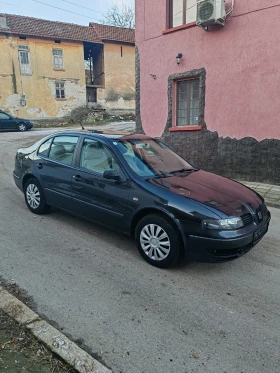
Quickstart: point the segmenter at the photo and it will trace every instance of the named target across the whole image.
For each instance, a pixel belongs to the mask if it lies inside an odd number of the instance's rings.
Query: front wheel
[[[27,130],[27,125],[24,123],[19,123],[17,127],[20,132],[28,131]]]
[[[180,234],[167,219],[159,215],[148,215],[140,220],[136,228],[135,237],[138,249],[142,257],[148,262],[156,267],[165,268],[172,266],[177,260],[180,253],[181,243]]]
[[[49,208],[49,206],[46,202],[44,197],[42,188],[41,187],[39,182],[34,178],[28,180],[24,187],[24,191],[25,199],[27,206],[34,214],[43,214],[47,212]]]

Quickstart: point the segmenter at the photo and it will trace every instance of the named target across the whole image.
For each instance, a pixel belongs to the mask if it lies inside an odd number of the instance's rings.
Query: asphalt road
[[[209,373],[278,373],[280,369],[280,210],[271,208],[272,221],[269,233],[261,243],[245,256],[233,262],[222,264],[183,263],[170,270],[160,270],[149,265],[141,259],[131,239],[58,211],[42,217],[33,215],[26,207],[22,193],[15,187],[12,177],[14,155],[17,148],[33,142],[39,136],[43,136],[47,133],[34,131],[26,133],[0,133],[0,275],[7,280],[13,280],[33,297],[39,312],[55,322],[75,339],[82,338],[92,351],[102,357],[103,361],[117,373]]]

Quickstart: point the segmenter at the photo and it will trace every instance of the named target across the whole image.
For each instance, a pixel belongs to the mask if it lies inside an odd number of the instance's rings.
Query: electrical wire
[[[66,12],[76,15],[92,20],[97,20],[95,19],[91,19],[93,18],[82,14],[81,14],[62,8],[52,5],[48,4],[38,0],[31,0],[31,1],[42,4],[43,5],[51,7]]]
[[[44,15],[46,17],[50,17],[52,16],[41,12],[39,12],[32,10],[16,5],[5,2],[1,0],[1,4],[5,4],[13,7],[21,9],[26,10],[33,13]]]
[[[198,1],[193,5],[187,8],[186,7],[186,11],[192,9],[192,8],[198,6],[196,5],[203,2],[206,0],[202,0]],[[183,13],[184,10],[182,10],[177,13],[172,16],[174,16],[179,15],[177,14]]]
[[[75,3],[71,1],[65,0],[61,0],[61,1],[71,4],[80,8],[81,8],[94,12],[98,13],[103,15],[103,13],[99,11],[95,10],[91,8],[89,8],[85,6]]]
[[[234,10],[235,0],[232,0],[232,4],[229,10],[227,11],[226,12],[226,16],[231,15],[229,14],[233,13]]]

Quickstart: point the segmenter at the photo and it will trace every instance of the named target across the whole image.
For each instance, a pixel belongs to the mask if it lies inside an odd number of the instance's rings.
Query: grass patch
[[[47,347],[41,343],[32,335],[28,329],[20,325],[8,315],[1,310],[0,311],[0,372],[11,373],[77,373],[77,371],[68,365],[47,349]]]

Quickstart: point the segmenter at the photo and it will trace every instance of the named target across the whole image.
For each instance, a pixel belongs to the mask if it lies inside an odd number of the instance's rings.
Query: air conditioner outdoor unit
[[[207,27],[211,25],[218,24],[224,26],[225,22],[226,15],[225,4],[224,0],[202,0],[197,3],[197,25],[203,27],[203,28]]]

